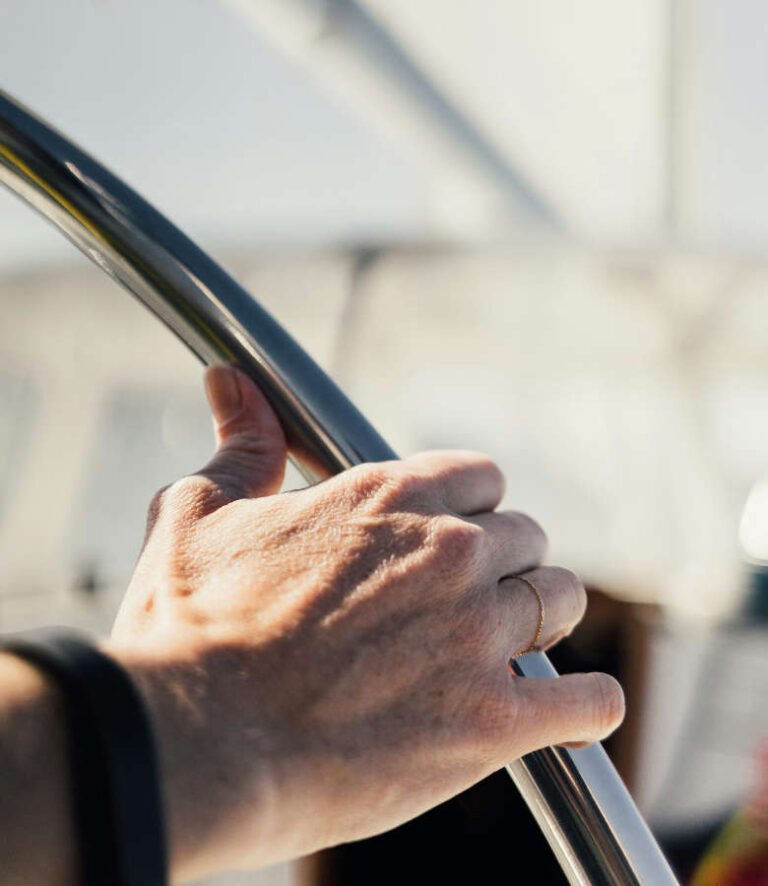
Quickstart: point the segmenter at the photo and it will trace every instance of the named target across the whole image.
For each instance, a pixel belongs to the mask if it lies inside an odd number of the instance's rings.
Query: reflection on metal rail
[[[232,360],[248,370],[267,393],[280,416],[303,473],[309,480],[336,473],[360,462],[395,458],[395,454],[340,390],[281,327],[238,284],[144,200],[77,147],[0,92],[0,181],[54,223],[78,248],[135,295],[190,347],[205,364]],[[577,884],[639,884],[661,886],[677,883],[658,846],[602,748],[598,745],[581,750],[543,749],[510,764],[509,771],[557,855],[570,882]],[[557,675],[543,653],[531,653],[516,661],[517,673],[530,679]]]

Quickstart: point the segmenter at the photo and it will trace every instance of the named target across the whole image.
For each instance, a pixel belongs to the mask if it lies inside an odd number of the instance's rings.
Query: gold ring
[[[538,588],[534,585],[532,581],[523,575],[517,575],[512,577],[522,582],[529,587],[534,594],[538,603],[539,613],[538,623],[533,641],[523,650],[511,656],[511,659],[515,659],[533,651],[537,651],[542,637],[545,614],[545,609],[543,600]]]

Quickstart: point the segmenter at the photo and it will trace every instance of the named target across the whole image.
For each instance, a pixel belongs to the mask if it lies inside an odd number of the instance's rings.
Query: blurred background
[[[768,729],[768,347],[768,6],[755,0],[540,0],[535,4],[509,0],[163,0],[0,0],[1,85],[127,180],[238,278],[333,375],[400,453],[454,446],[482,449],[496,457],[509,478],[506,505],[531,512],[550,533],[552,560],[575,568],[594,591],[594,613],[568,654],[615,667],[627,686],[631,714],[612,751],[639,802],[661,836],[709,832],[746,801],[755,778],[754,750]],[[155,489],[205,462],[213,444],[198,364],[159,324],[21,203],[2,193],[0,214],[0,630],[55,623],[107,632],[139,548],[146,504]],[[219,879],[216,883],[288,884],[298,875],[286,864],[269,872]]]

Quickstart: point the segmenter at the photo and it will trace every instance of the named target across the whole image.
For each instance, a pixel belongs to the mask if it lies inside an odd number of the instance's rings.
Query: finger
[[[450,451],[437,450],[420,453],[402,460],[402,467],[413,476],[425,480],[433,489],[443,507],[459,515],[470,515],[495,509],[500,503],[505,491],[504,477],[498,466],[487,456],[477,452],[460,450]]]
[[[507,753],[512,755],[509,759],[542,747],[566,744],[586,744],[602,740],[612,733],[622,722],[625,710],[624,692],[616,680],[604,673],[566,675],[551,679],[537,679],[521,677],[510,677],[511,711],[507,725]]]
[[[548,544],[546,534],[540,525],[526,514],[515,511],[501,511],[465,517],[466,521],[481,527],[487,536],[489,554],[487,561],[490,581],[497,581],[503,576],[526,572],[539,566],[545,557]]]
[[[272,408],[255,383],[242,372],[230,366],[220,365],[208,369],[205,375],[205,385],[213,416],[217,442],[216,453],[206,467],[198,473],[209,480],[229,500],[273,494],[279,490],[283,480],[286,462],[286,441],[280,424]]]
[[[582,619],[587,605],[586,592],[580,579],[571,571],[560,567],[543,567],[525,573],[522,577],[537,589],[541,599],[541,607],[534,591],[519,577],[510,576],[501,580],[498,585],[500,604],[510,607],[511,629],[504,655],[516,655],[529,648],[536,638],[541,621],[541,634],[535,645],[541,649],[547,649],[569,634]]]

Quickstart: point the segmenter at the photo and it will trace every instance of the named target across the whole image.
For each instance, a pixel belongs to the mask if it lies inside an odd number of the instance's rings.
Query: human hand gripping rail
[[[0,181],[57,226],[76,246],[153,311],[206,364],[235,363],[259,384],[279,418],[295,461],[309,481],[325,478],[366,462],[390,461],[397,456],[342,392],[285,331],[239,285],[159,213],[100,164],[9,97],[0,92]],[[677,882],[648,827],[599,743],[580,749],[551,747],[533,751],[506,767],[540,825],[571,883],[663,886]],[[514,674],[525,679],[550,679],[558,676],[544,653],[533,651],[512,660]]]

